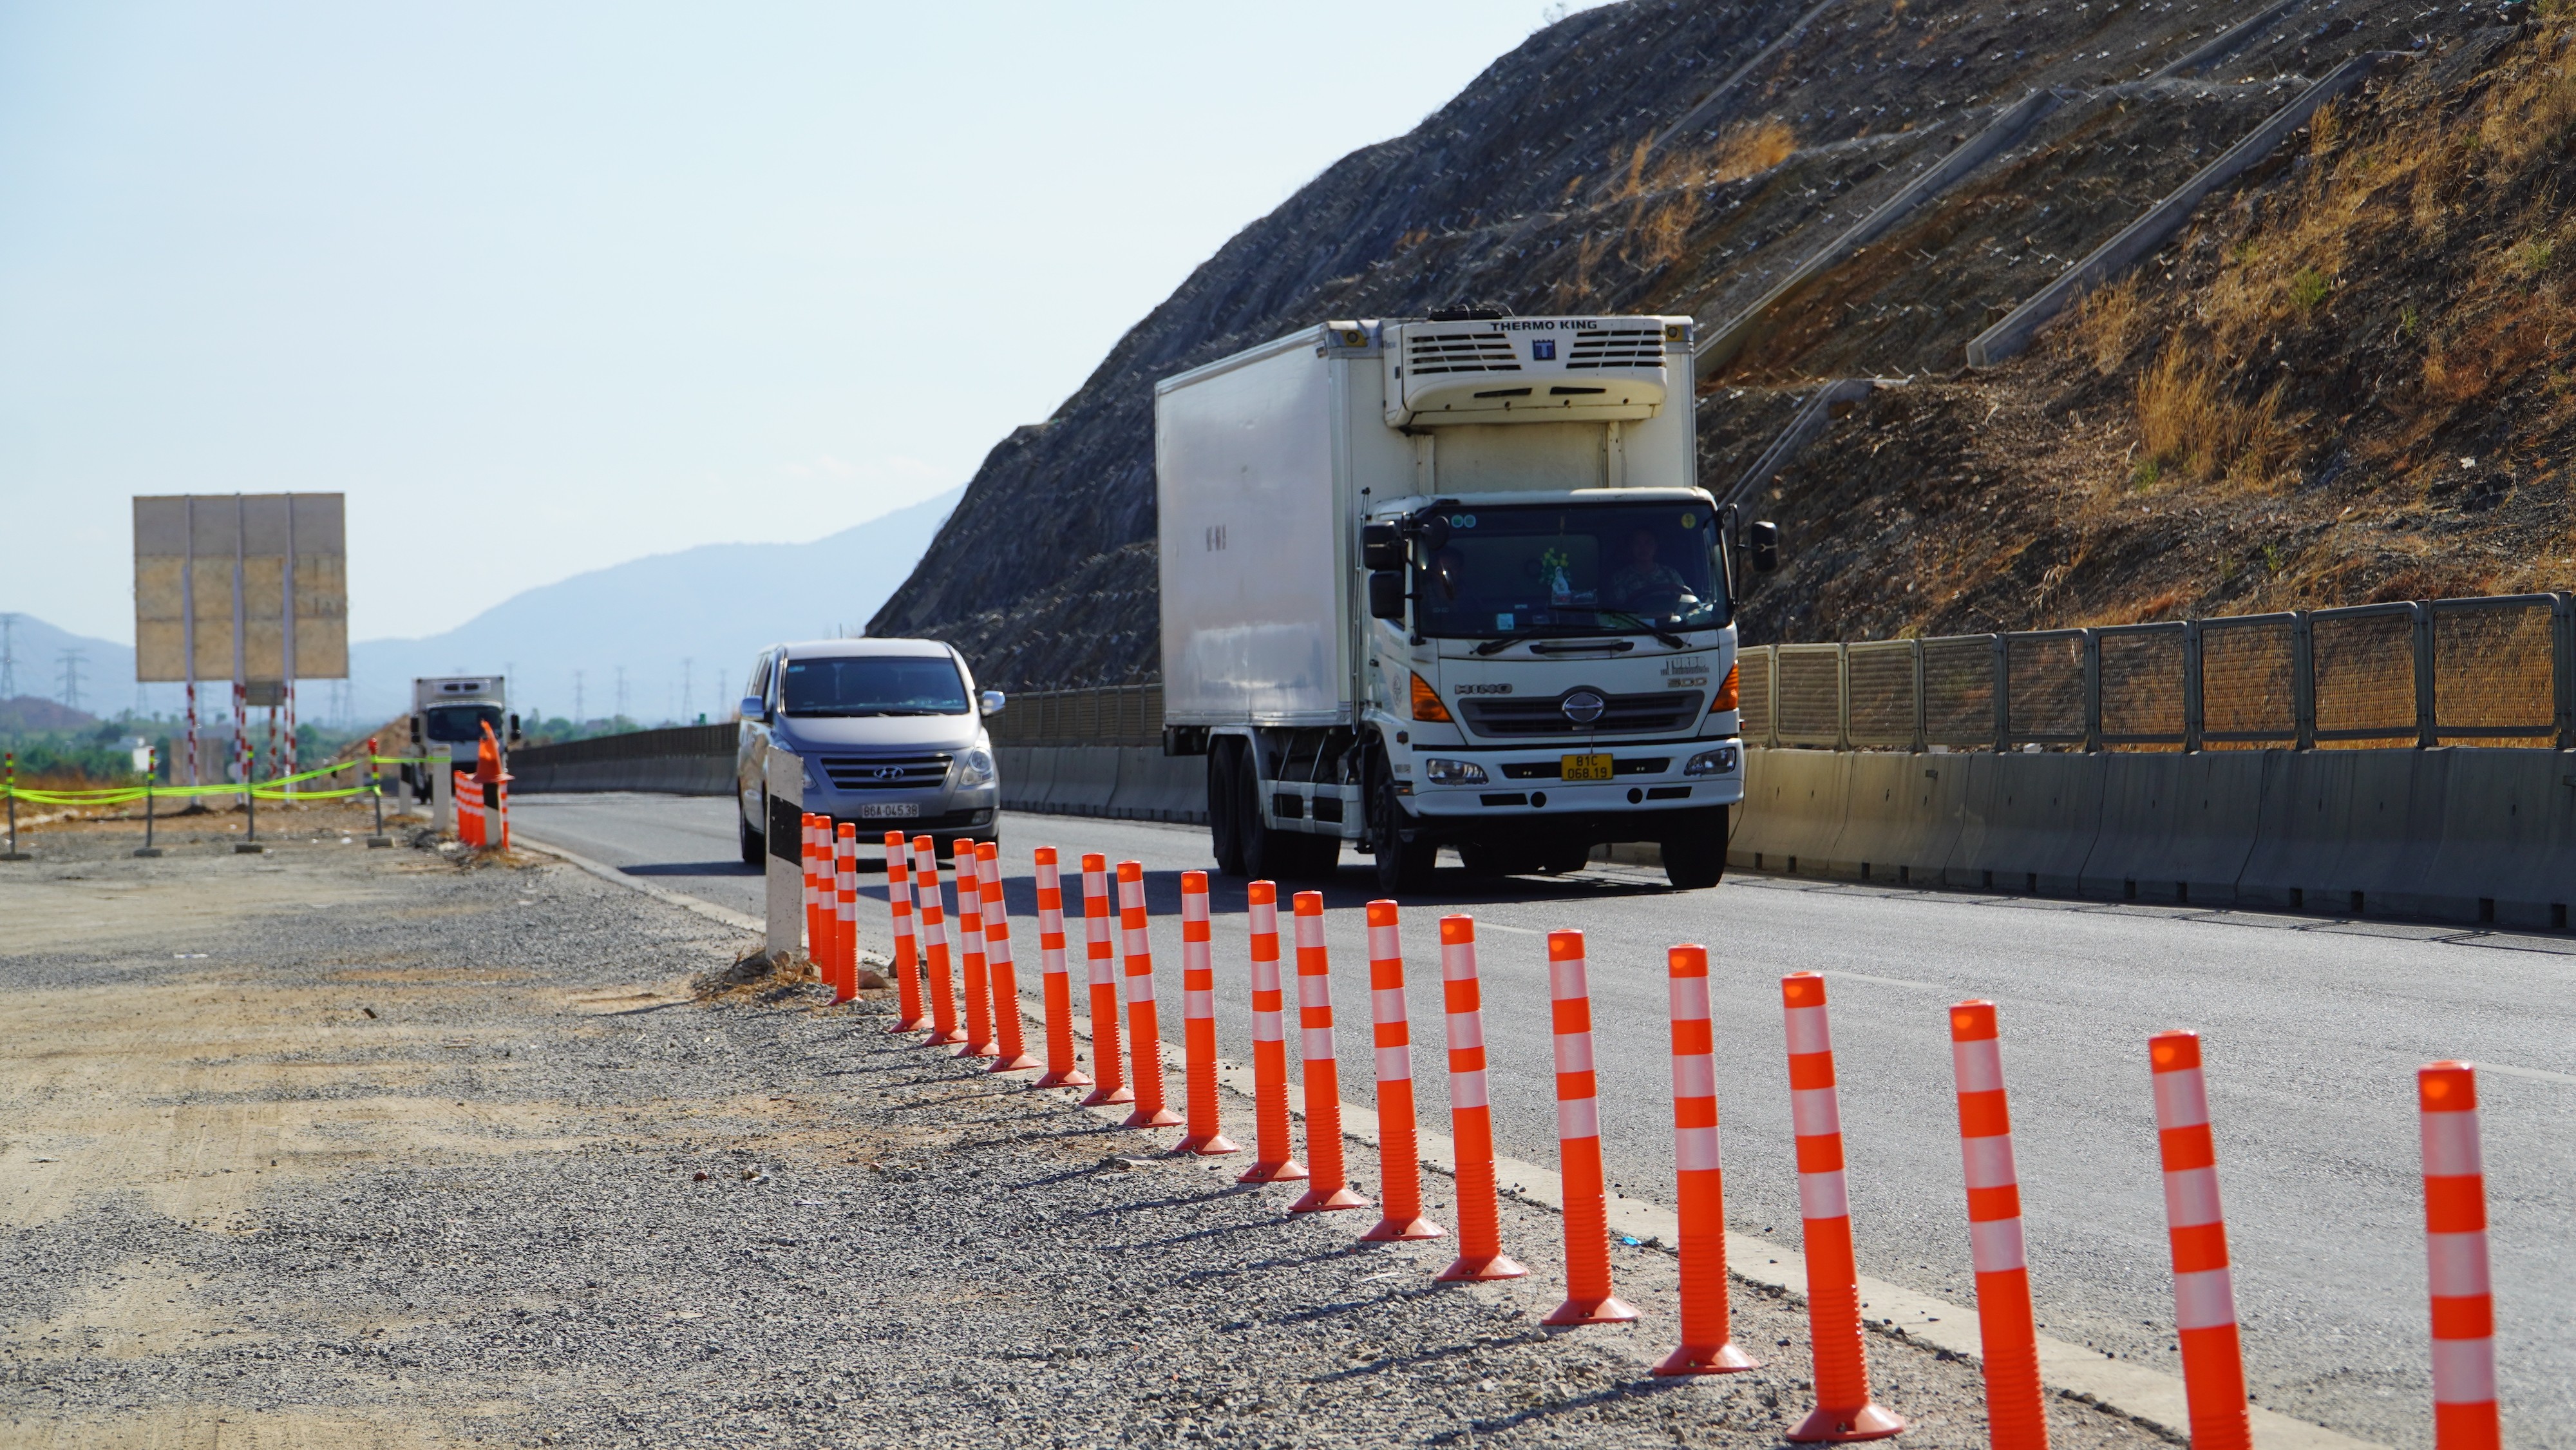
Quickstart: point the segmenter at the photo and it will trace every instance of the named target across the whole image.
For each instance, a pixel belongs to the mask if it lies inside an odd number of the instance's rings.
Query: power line
[[[16,698],[17,692],[14,652],[14,626],[20,616],[11,614],[0,614],[0,700]]]

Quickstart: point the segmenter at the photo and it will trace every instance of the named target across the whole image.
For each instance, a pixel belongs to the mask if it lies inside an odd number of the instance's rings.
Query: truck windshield
[[[480,725],[490,723],[497,737],[500,733],[504,711],[497,705],[454,704],[428,707],[424,711],[427,738],[434,743],[453,744],[480,742]]]
[[[1715,538],[1711,509],[1703,502],[1604,506],[1493,507],[1445,512],[1451,532],[1443,546],[1418,561],[1416,627],[1425,636],[1458,638],[1528,634],[1640,633],[1711,628],[1726,622],[1726,603],[1714,563]]]
[[[959,671],[950,659],[935,657],[828,657],[786,661],[780,694],[784,713],[793,716],[951,715],[968,713],[970,707]]]

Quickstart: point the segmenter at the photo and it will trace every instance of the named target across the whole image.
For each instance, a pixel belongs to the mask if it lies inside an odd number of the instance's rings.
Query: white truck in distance
[[[447,756],[449,769],[471,772],[476,768],[483,725],[489,724],[503,747],[517,744],[521,737],[518,716],[507,712],[506,680],[502,677],[416,677],[411,722],[412,737],[425,757]],[[403,776],[426,800],[432,777],[405,765]]]
[[[1690,318],[1649,316],[1511,318],[1478,311],[1404,320],[1328,322],[1162,381],[1155,397],[1166,754],[1205,755],[1214,852],[1223,871],[1292,878],[1331,869],[1345,840],[1373,854],[1382,890],[1419,889],[1444,843],[1478,874],[1574,870],[1597,843],[1657,842],[1674,885],[1713,886],[1722,874],[1730,808],[1743,798],[1731,586],[1740,561],[1771,568],[1777,533],[1765,523],[1738,532],[1696,483]]]

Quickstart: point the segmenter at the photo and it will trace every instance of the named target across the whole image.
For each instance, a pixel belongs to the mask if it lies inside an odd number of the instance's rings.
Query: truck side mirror
[[[424,717],[420,715],[415,715],[410,718],[410,733],[413,746],[417,750],[421,749],[426,741]]]
[[[1364,523],[1361,533],[1361,550],[1363,567],[1370,570],[1384,570],[1401,569],[1405,562],[1400,525],[1392,521]]]
[[[741,719],[753,721],[766,721],[766,713],[762,697],[755,695],[746,695],[739,701],[738,714]]]
[[[1753,569],[1765,573],[1775,571],[1779,562],[1779,533],[1776,523],[1765,521],[1752,523],[1745,532]]]
[[[521,718],[515,711],[508,716],[508,742],[514,746],[518,745],[523,741]]]
[[[1406,577],[1401,570],[1373,571],[1368,577],[1369,612],[1374,619],[1400,622],[1404,619],[1406,607]]]
[[[993,690],[981,691],[979,698],[979,706],[981,714],[988,716],[999,714],[1004,710],[1006,703],[1006,696],[1004,692]]]

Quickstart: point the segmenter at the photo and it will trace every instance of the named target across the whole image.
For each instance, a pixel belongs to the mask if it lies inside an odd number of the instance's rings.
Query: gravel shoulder
[[[1674,1261],[1656,1245],[1615,1248],[1621,1291],[1647,1312],[1635,1328],[1545,1332],[1536,1322],[1562,1295],[1558,1217],[1507,1202],[1506,1244],[1536,1270],[1519,1284],[1434,1287],[1451,1246],[1360,1246],[1372,1214],[1285,1217],[1285,1190],[1236,1186],[1236,1164],[1161,1157],[1172,1134],[1125,1133],[1053,1095],[887,1037],[880,1003],[834,1007],[813,984],[727,971],[750,939],[703,918],[538,859],[465,865],[429,849],[339,846],[339,823],[316,811],[266,857],[176,836],[160,861],[131,860],[124,831],[56,832],[0,889],[0,1338],[0,1446],[580,1444],[853,1445],[1770,1445],[1806,1406],[1803,1311],[1739,1284],[1736,1334],[1768,1367],[1714,1381],[1656,1381],[1644,1372],[1673,1335]],[[1913,1445],[1984,1444],[1974,1365],[1918,1346],[1872,1338],[1880,1399],[1914,1419]],[[2157,1438],[2132,1423],[2062,1400],[2052,1426],[2061,1447],[2144,1446]],[[1447,1181],[1425,1185],[1442,1219]]]

